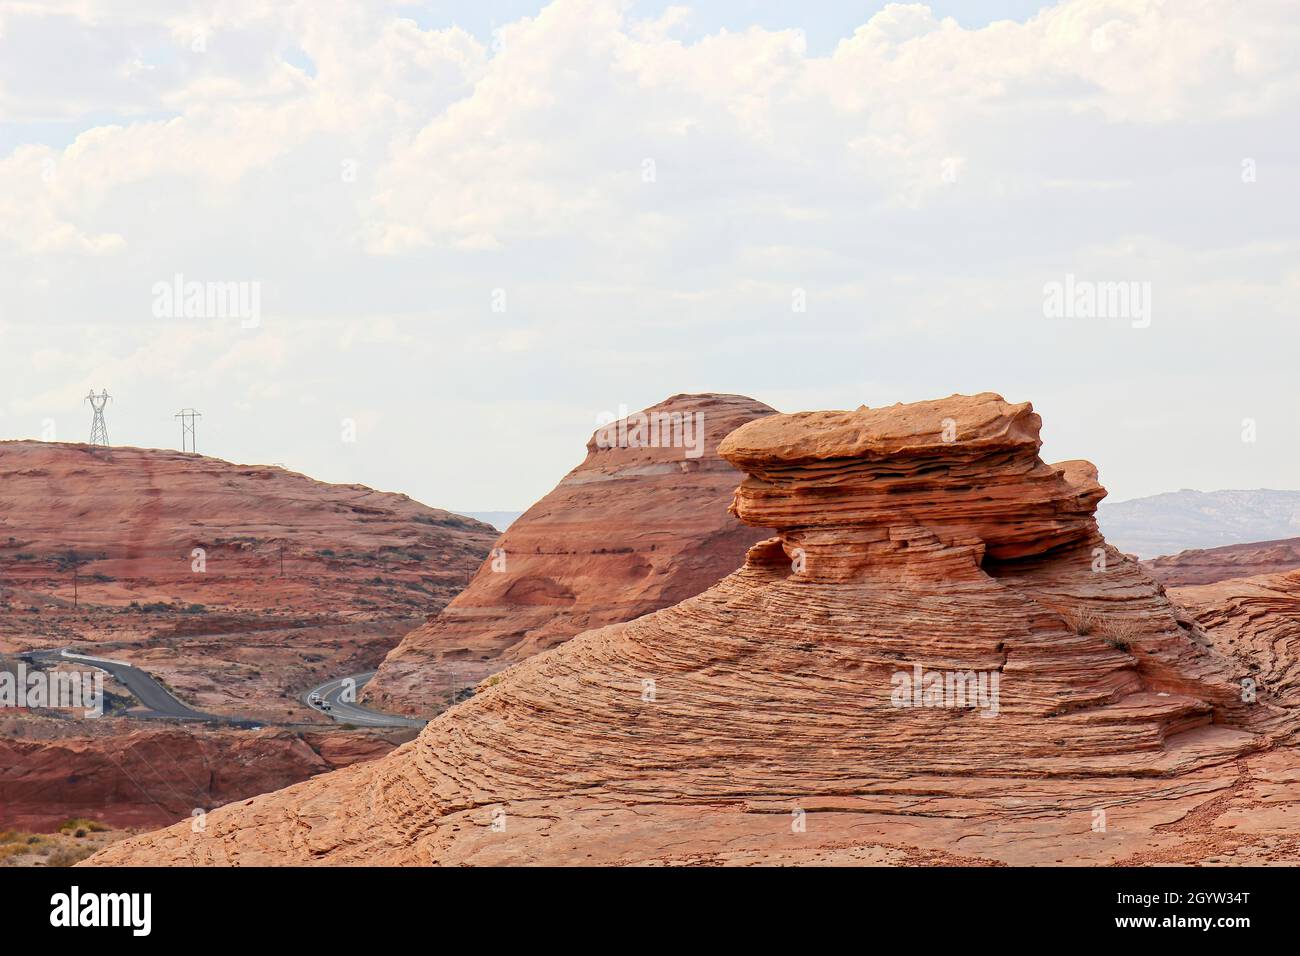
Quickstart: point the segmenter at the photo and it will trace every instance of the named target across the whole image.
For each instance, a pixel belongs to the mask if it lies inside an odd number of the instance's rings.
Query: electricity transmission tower
[[[107,403],[111,398],[105,388],[100,396],[96,396],[92,389],[85,400],[91,403],[94,413],[90,441],[90,445],[109,446],[109,440],[103,412]]]
[[[182,421],[182,451],[196,452],[196,442],[195,419],[203,416],[192,408],[185,408],[174,416]]]

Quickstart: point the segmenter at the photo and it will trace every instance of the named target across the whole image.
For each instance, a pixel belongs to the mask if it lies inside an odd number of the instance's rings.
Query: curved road
[[[147,672],[124,662],[112,661],[64,652],[61,656],[66,660],[86,663],[109,673],[121,683],[149,710],[140,716],[156,716],[190,720],[224,720],[228,719],[194,710],[180,701]]]
[[[223,723],[251,727],[260,725],[255,721],[209,714],[194,710],[179,700],[148,672],[125,662],[75,653],[65,648],[59,651],[39,651],[25,655],[33,659],[60,660],[83,663],[109,673],[127,688],[147,710],[129,715],[141,718],[162,718]]]
[[[179,700],[148,672],[126,662],[75,653],[66,649],[28,652],[19,656],[31,659],[60,660],[83,663],[109,673],[127,688],[147,710],[127,714],[142,719],[161,718],[219,723],[245,728],[263,727],[263,722],[206,713],[195,710]],[[350,685],[354,694],[375,674],[375,670],[328,681],[302,694],[300,699],[313,709],[342,723],[363,727],[423,727],[427,721],[378,712],[341,699]],[[318,694],[332,706],[330,712],[310,702],[311,694]]]
[[[309,706],[341,723],[351,724],[360,727],[422,727],[428,722],[422,719],[410,718],[387,714],[365,708],[355,703],[355,695],[376,672],[370,671],[328,681],[305,692],[300,699]],[[331,708],[328,712],[310,700],[313,694],[318,694]],[[348,701],[341,699],[350,688],[352,700]]]

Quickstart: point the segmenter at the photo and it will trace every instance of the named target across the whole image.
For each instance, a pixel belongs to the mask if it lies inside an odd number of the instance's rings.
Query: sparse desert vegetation
[[[62,867],[71,866],[128,834],[128,831],[114,829],[99,821],[86,818],[74,818],[64,822],[53,833],[38,833],[12,829],[0,830],[0,867]]]

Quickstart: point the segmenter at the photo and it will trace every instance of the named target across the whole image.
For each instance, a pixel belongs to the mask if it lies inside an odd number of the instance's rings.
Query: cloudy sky
[[[0,0],[0,437],[84,441],[89,431],[88,389],[110,390],[109,433],[115,444],[178,447],[177,409],[200,409],[199,450],[239,462],[276,462],[329,481],[360,482],[459,510],[525,508],[579,460],[598,415],[688,391],[738,391],[788,411],[878,405],[988,389],[1034,404],[1044,417],[1045,457],[1093,459],[1115,500],[1182,488],[1300,487],[1300,315],[1300,8],[1291,0],[1066,0],[1062,2],[711,2],[700,6],[595,0],[436,3],[99,0]],[[1049,315],[1046,291],[1068,280],[1149,292],[1149,313]],[[164,299],[175,280],[243,291],[257,315],[194,313]]]

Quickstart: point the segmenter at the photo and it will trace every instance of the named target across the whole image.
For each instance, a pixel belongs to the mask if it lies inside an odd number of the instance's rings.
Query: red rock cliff
[[[739,395],[676,395],[638,414],[598,430],[588,442],[586,459],[510,527],[467,588],[430,622],[411,633],[388,656],[363,694],[366,704],[390,711],[428,715],[447,705],[447,696],[517,661],[554,646],[587,629],[632,619],[696,595],[741,565],[746,549],[762,535],[726,514],[726,505],[740,476],[716,454],[718,442],[738,426],[774,412],[770,407]]]

